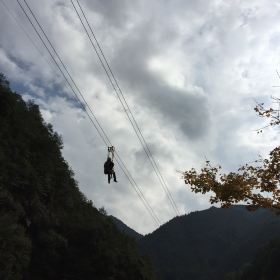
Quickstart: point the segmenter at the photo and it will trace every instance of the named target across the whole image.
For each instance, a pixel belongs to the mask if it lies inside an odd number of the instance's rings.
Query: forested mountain
[[[0,279],[7,280],[26,279],[30,280],[95,279],[118,279],[122,280],[143,279],[155,279],[150,266],[146,260],[139,255],[133,240],[119,232],[109,217],[100,213],[92,204],[79,190],[71,170],[61,155],[62,140],[49,124],[44,123],[37,105],[32,102],[25,103],[18,94],[12,92],[4,76],[0,74]]]
[[[120,220],[117,218],[113,216],[110,216],[110,217],[120,232],[121,232],[131,237],[136,240],[138,240],[143,237],[142,235],[130,228]]]
[[[227,280],[279,280],[280,278],[279,257],[280,259],[280,239],[278,238],[272,241],[258,252],[254,260],[250,263],[245,264],[242,268],[228,275]]]
[[[210,209],[175,218],[167,223],[151,234],[147,235],[139,240],[139,245],[143,252],[147,253],[151,257],[158,272],[164,280],[188,280],[251,279],[280,279],[280,278],[270,278],[269,270],[274,271],[274,275],[279,275],[278,263],[280,252],[280,246],[274,246],[276,241],[264,250],[262,247],[269,243],[269,241],[280,236],[280,216],[268,210],[262,209],[255,211],[249,211],[243,206],[235,206],[228,209],[224,209],[212,207]],[[258,253],[258,257],[254,260],[256,253]],[[257,276],[262,274],[263,278]],[[264,264],[263,268],[260,263]]]

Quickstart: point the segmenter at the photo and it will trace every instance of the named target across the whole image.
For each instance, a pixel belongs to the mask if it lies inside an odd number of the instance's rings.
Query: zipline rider
[[[114,182],[117,182],[116,177],[116,175],[114,169],[114,164],[113,160],[114,156],[114,152],[115,150],[113,146],[112,147],[108,147],[108,154],[106,162],[104,164],[104,174],[108,175],[108,184],[109,182],[109,185],[113,175]]]

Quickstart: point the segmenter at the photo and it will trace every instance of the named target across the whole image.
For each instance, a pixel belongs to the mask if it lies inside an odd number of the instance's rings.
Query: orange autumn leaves
[[[213,203],[221,203],[222,207],[227,207],[239,202],[244,202],[251,208],[259,207],[274,208],[280,209],[280,146],[273,149],[269,154],[268,158],[264,159],[256,160],[254,164],[247,164],[239,168],[237,172],[232,172],[225,174],[221,172],[221,166],[212,167],[209,161],[206,161],[205,167],[204,167],[198,171],[193,168],[184,172],[183,175],[185,182],[191,189],[194,193],[211,193],[210,202]],[[279,109],[276,109],[271,108],[267,109],[263,107],[263,104],[258,104],[255,109],[259,116],[269,118],[269,124],[265,127],[272,126],[280,125],[279,116]],[[280,103],[280,99],[276,98],[272,98],[276,102],[279,108]],[[262,132],[261,128],[258,133]]]

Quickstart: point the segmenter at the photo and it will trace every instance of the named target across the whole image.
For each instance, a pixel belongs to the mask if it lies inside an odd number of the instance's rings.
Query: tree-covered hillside
[[[280,256],[280,239],[278,238],[273,240],[267,245],[260,249],[256,255],[256,256],[252,262],[244,264],[242,267],[234,272],[228,274],[225,280],[279,280],[280,278],[279,258]]]
[[[229,276],[225,279],[245,280],[243,279],[280,279],[280,278],[269,278],[269,267],[273,268],[274,274],[277,270],[277,266],[273,263],[278,261],[279,247],[273,247],[273,251],[267,250],[265,255],[261,258],[261,252],[256,262],[254,259],[256,254],[273,239],[279,237],[280,231],[280,217],[271,211],[266,209],[259,209],[256,211],[248,211],[245,206],[238,205],[227,209],[211,207],[210,209],[175,218],[170,221],[152,233],[140,239],[139,244],[141,249],[150,256],[162,279],[169,280],[212,280],[223,279],[227,275]],[[245,264],[250,264],[250,270],[244,270],[250,277],[253,273],[260,271],[264,278],[244,277],[246,278],[235,278],[239,275]],[[263,268],[259,265],[262,261],[265,265]],[[263,261],[269,258],[267,262]]]
[[[1,74],[0,79],[0,279],[9,280],[26,279],[30,280],[57,279],[80,279],[121,279],[154,279],[154,275],[147,261],[140,256],[133,241],[119,232],[108,216],[99,213],[92,204],[79,190],[73,177],[73,173],[61,155],[62,141],[59,135],[53,131],[52,127],[44,122],[37,105],[32,102],[25,103],[18,94],[12,92],[6,79]]]
[[[110,216],[111,219],[118,229],[118,230],[124,234],[125,234],[136,240],[138,240],[142,238],[143,236],[134,230],[130,228],[120,220],[113,216]]]

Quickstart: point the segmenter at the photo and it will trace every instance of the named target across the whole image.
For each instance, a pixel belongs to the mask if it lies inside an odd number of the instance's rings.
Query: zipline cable
[[[155,160],[139,126],[135,118],[117,81],[100,45],[86,16],[83,9],[80,4],[78,0],[76,1],[80,9],[90,31],[93,37],[97,47],[95,45],[80,15],[77,10],[76,6],[74,4],[73,0],[70,0],[80,21],[100,62],[109,80],[109,81],[117,95],[118,98],[126,114],[128,119],[132,126],[153,168],[168,199],[176,215],[180,215],[178,208],[165,181]]]
[[[49,39],[47,35],[38,21],[32,10],[26,1],[24,0],[25,3],[34,18],[53,50],[69,77],[72,82],[82,97],[87,107],[82,103],[76,93],[71,84],[63,72],[59,66],[59,68],[70,87],[75,96],[83,109],[86,113],[97,130],[102,139],[106,146],[112,145],[107,135],[100,124],[90,107],[84,98],[83,95],[79,89],[77,85],[73,79],[67,68],[58,54]],[[138,185],[136,183],[132,176],[129,172],[121,158],[119,157],[118,153],[116,153],[117,157],[118,157],[117,162],[126,176],[129,180],[133,187],[136,187],[135,191],[142,197],[142,202],[146,201],[145,202],[146,207],[149,212],[151,212],[154,217],[154,219],[158,225],[162,224],[155,214],[153,210],[147,201]],[[88,107],[95,120],[97,124],[97,127],[89,115],[86,109]],[[57,65],[57,61],[53,58],[52,54],[49,50],[47,47],[47,49],[50,55],[51,55]],[[34,29],[34,26],[32,22],[29,17],[29,20],[33,27]],[[36,34],[40,35],[36,29],[35,27]],[[99,129],[100,127],[100,129],[102,133],[100,133]],[[41,35],[39,38],[42,39]],[[26,16],[28,15],[25,12]],[[44,44],[46,47],[45,43]]]
[[[121,100],[115,87],[111,81],[111,78],[108,77],[113,87],[116,92],[118,97],[131,124],[149,160],[166,194],[169,199],[172,206],[176,214],[178,215],[180,214],[177,206],[171,194],[165,181],[155,160],[146,141],[134,116],[118,83],[106,58],[102,49],[94,33],[84,12],[78,0],[76,0],[90,30],[93,37],[109,71],[119,91],[124,103]],[[90,38],[90,40],[107,75],[109,74],[97,51],[94,45]],[[70,0],[87,34],[88,35],[87,31],[74,5],[72,0]],[[131,120],[127,111],[131,114],[132,120]]]
[[[26,11],[18,0],[17,1],[20,7],[29,21],[36,33],[39,38],[47,50],[49,54],[63,76],[75,97],[77,101],[85,112],[94,126],[98,133],[101,138],[107,147],[112,145],[110,140],[100,124],[98,120],[87,103],[77,85],[60,57],[50,41],[47,35],[44,31],[42,27],[28,4],[25,0],[24,1],[28,9],[35,20],[37,24],[43,33],[48,42],[70,79],[85,103],[85,104],[80,100],[75,90],[56,60],[53,54],[48,47],[39,32],[30,18]],[[158,227],[161,223],[154,211],[144,196],[144,195],[140,188],[133,178],[131,174],[117,152],[116,153],[116,161],[127,178],[130,183],[133,187],[138,196]],[[94,119],[88,114],[87,108],[89,109]]]

